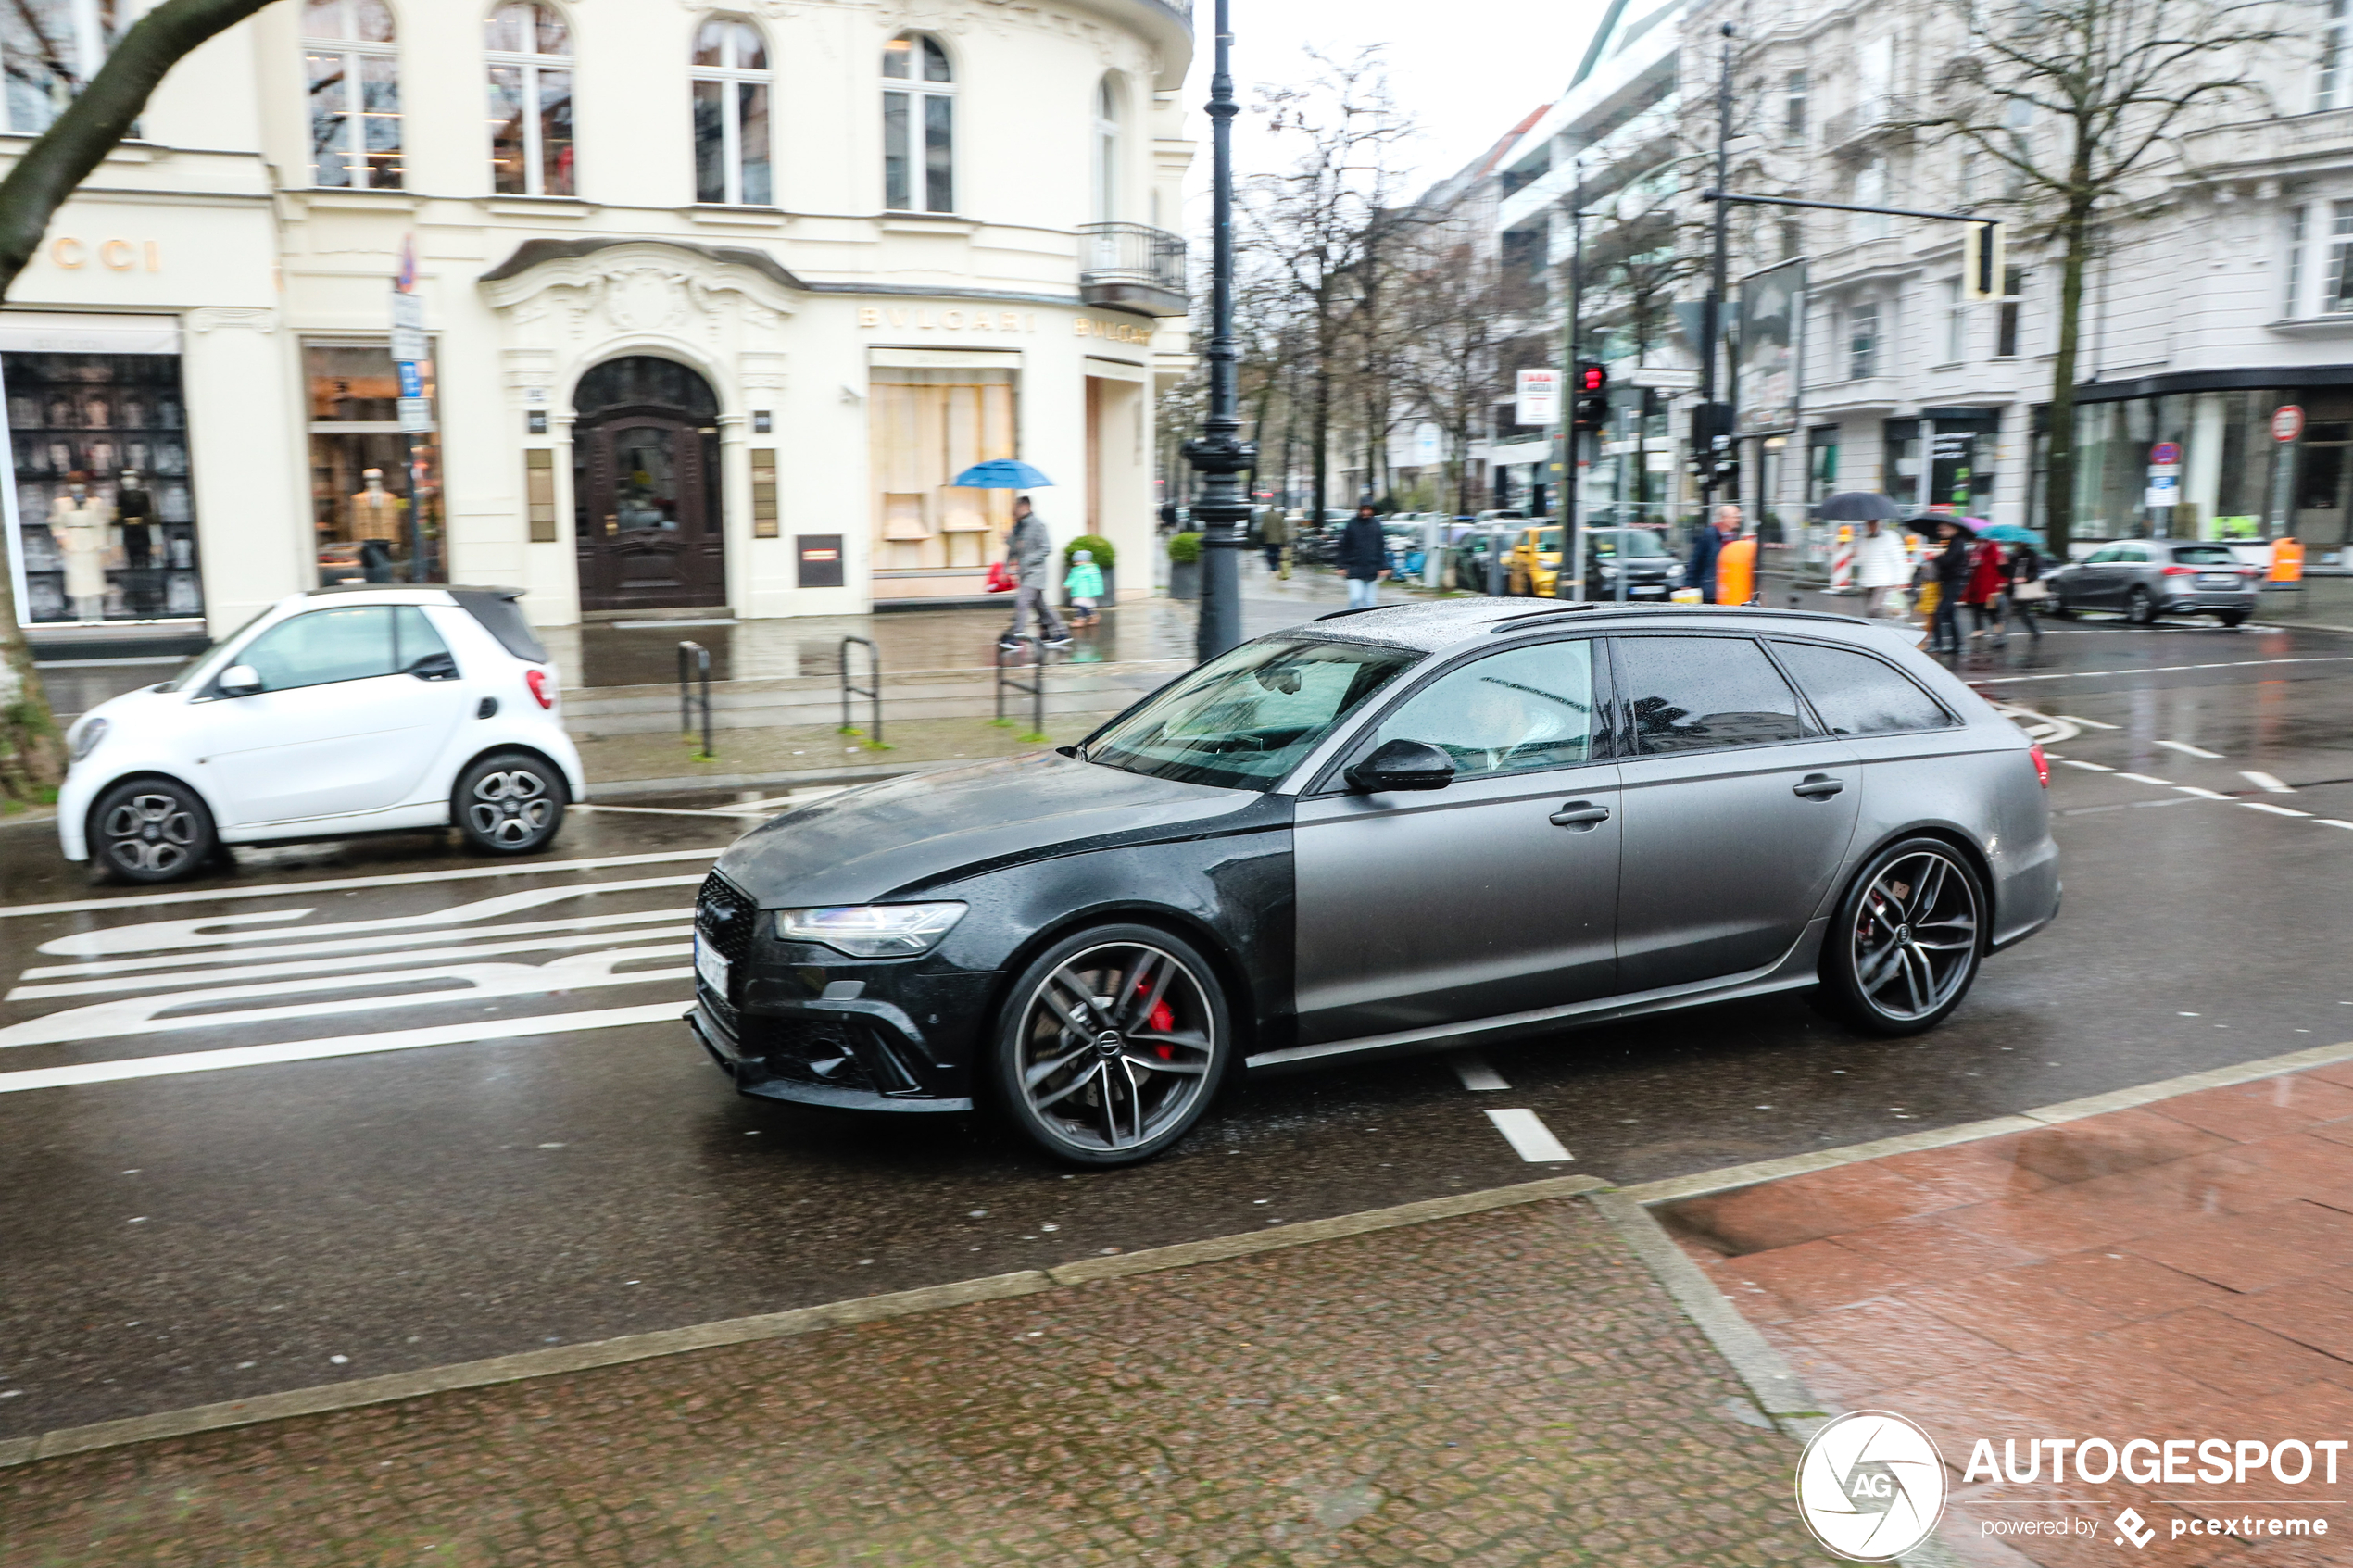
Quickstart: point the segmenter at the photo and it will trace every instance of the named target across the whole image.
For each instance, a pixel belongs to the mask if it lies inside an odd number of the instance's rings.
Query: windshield
[[[184,690],[200,682],[219,656],[274,608],[274,605],[257,613],[234,630],[193,657],[177,670],[173,676],[151,689],[167,692]]]
[[[1561,549],[1562,542],[1561,531],[1555,528],[1534,531],[1539,553],[1556,553]]]
[[[1609,558],[1622,554],[1629,558],[1650,558],[1665,557],[1667,553],[1657,535],[1646,530],[1594,531],[1590,536],[1590,551],[1595,558]]]
[[[2183,563],[2235,566],[2238,558],[2229,548],[2218,545],[2176,547],[2173,552],[2174,560]]]
[[[1083,754],[1088,760],[1141,774],[1227,788],[1265,790],[1293,768],[1337,722],[1422,656],[1410,650],[1283,638],[1246,644],[1182,677],[1089,743]]]

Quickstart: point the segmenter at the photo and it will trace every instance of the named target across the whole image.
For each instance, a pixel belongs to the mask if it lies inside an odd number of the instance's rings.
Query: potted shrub
[[[1170,537],[1167,547],[1171,566],[1170,595],[1176,599],[1197,600],[1200,596],[1202,535],[1197,532],[1182,532]]]
[[[1108,608],[1116,602],[1115,548],[1108,539],[1098,535],[1080,535],[1071,540],[1063,552],[1063,580],[1065,584],[1074,554],[1082,549],[1091,551],[1093,562],[1101,571],[1103,581],[1103,594],[1097,608]],[[1062,589],[1062,600],[1066,607],[1070,598],[1064,585]]]

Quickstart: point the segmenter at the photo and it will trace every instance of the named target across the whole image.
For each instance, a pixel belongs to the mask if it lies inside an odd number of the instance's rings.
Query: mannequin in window
[[[54,499],[48,525],[64,564],[65,591],[78,621],[93,621],[104,619],[107,589],[106,568],[113,509],[92,491],[87,474],[78,470],[69,474],[66,492]]]
[[[154,590],[151,576],[154,505],[137,469],[124,468],[118,476],[115,512],[126,565],[130,570],[125,593],[132,614],[144,616],[153,613]]]
[[[393,542],[403,537],[403,520],[407,502],[385,489],[383,470],[371,467],[363,471],[363,491],[351,497],[351,536],[362,543],[362,563],[383,560],[388,566],[395,554]],[[368,581],[391,581],[390,575],[376,578],[371,566]],[[371,543],[378,547],[372,552],[364,547]]]

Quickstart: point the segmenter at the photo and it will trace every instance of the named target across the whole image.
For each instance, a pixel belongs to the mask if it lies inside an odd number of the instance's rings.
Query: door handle
[[[1836,778],[1817,774],[1808,776],[1792,788],[1796,796],[1818,799],[1826,798],[1843,791],[1843,783]]]
[[[1548,820],[1554,824],[1586,831],[1609,819],[1612,813],[1609,808],[1584,801],[1572,801],[1550,815]]]

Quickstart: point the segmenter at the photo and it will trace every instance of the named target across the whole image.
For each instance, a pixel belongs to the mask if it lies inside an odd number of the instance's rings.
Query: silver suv
[[[2055,608],[2063,614],[2083,609],[2119,610],[2133,624],[2146,624],[2161,614],[2211,614],[2224,626],[2237,626],[2254,614],[2260,585],[2260,569],[2242,563],[2225,544],[2147,540],[2117,542],[2045,574]]]

